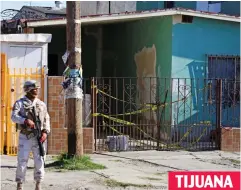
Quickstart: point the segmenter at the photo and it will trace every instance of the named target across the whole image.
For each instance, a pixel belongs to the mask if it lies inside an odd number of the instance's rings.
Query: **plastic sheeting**
[[[83,90],[78,86],[74,86],[72,87],[68,87],[65,91],[65,99],[75,98],[78,99],[83,99]]]
[[[82,105],[83,104],[82,110],[83,110],[82,112],[83,116],[82,114],[83,120],[83,127],[90,127],[91,123],[91,95],[89,94],[84,94],[83,99]]]
[[[128,146],[129,136],[119,135],[117,136],[107,136],[107,142],[108,148],[110,152],[117,151],[127,151],[129,147]]]

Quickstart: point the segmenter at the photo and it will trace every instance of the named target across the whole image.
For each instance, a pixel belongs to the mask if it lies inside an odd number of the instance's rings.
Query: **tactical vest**
[[[23,117],[27,119],[29,119],[33,121],[34,121],[33,114],[33,107],[35,106],[35,109],[37,113],[35,114],[39,115],[39,108],[38,110],[39,104],[37,103],[34,105],[31,104],[33,103],[31,103],[24,98],[22,98],[19,100],[23,103],[23,107],[25,115],[20,115]],[[24,130],[31,131],[30,127],[29,129],[25,124],[16,124],[16,131],[19,130]]]

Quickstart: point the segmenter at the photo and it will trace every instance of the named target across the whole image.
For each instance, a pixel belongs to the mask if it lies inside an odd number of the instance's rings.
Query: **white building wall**
[[[10,74],[24,74],[28,75],[33,74],[40,74],[43,67],[45,71],[46,76],[47,76],[48,58],[47,60],[48,50],[48,43],[51,42],[52,34],[9,34],[7,35],[1,35],[0,39],[1,45],[1,53],[6,54],[7,58],[7,65],[10,71]],[[23,82],[28,79],[28,77],[24,78],[11,78],[11,82],[16,84],[17,89],[14,89],[15,93],[14,101],[19,98],[23,95],[22,88]],[[44,93],[44,100],[47,104],[47,77],[46,77],[44,81],[44,87],[43,85]],[[41,80],[36,78],[35,80]]]

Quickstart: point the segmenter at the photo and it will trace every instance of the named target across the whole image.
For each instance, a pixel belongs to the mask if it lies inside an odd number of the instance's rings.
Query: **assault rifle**
[[[40,140],[42,135],[41,126],[41,122],[38,116],[36,116],[36,111],[34,105],[32,109],[33,122],[35,123],[35,128],[37,136],[38,146],[39,144],[40,156],[42,156],[44,159],[44,155],[45,153],[43,144]]]

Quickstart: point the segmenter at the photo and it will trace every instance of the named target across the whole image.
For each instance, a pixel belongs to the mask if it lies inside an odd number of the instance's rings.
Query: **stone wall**
[[[55,76],[48,77],[48,109],[50,117],[51,125],[51,133],[48,137],[48,154],[58,154],[62,153],[67,152],[68,145],[67,142],[67,129],[65,126],[65,114],[64,105],[63,90],[61,94],[62,87],[61,84],[62,80],[63,82],[63,77]],[[93,128],[83,128],[84,142],[84,152],[90,154],[88,153],[93,153],[94,149],[94,137]]]

